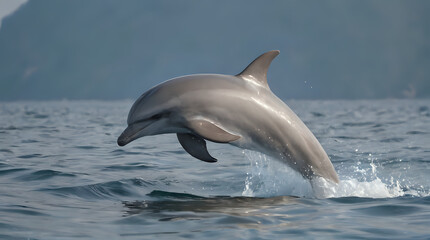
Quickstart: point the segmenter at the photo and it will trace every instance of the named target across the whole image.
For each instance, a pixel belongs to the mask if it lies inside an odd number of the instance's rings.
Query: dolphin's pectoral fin
[[[200,160],[207,162],[213,163],[218,161],[214,158],[208,153],[206,145],[206,141],[202,138],[193,134],[183,133],[177,133],[177,137],[182,147],[192,156]]]
[[[215,142],[220,143],[228,143],[236,140],[240,138],[240,136],[230,133],[229,132],[214,124],[209,121],[201,119],[196,119],[194,120],[190,120],[189,123],[189,127],[196,133],[205,139]]]

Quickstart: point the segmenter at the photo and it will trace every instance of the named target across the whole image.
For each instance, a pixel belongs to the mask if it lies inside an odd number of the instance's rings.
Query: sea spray
[[[285,164],[275,160],[268,156],[261,153],[249,150],[244,150],[243,153],[250,162],[250,166],[248,167],[247,174],[245,181],[245,187],[241,195],[251,197],[261,197],[284,196],[312,197],[313,195],[311,186],[308,180],[304,179],[300,174],[289,167]]]
[[[244,189],[242,193],[243,196],[256,197],[291,196],[314,198],[364,197],[369,198],[390,198],[402,196],[406,194],[419,195],[423,195],[416,192],[406,191],[400,185],[398,181],[392,179],[386,183],[378,176],[377,166],[371,158],[368,165],[357,161],[357,165],[352,166],[346,171],[342,171],[346,175],[340,175],[340,182],[336,184],[321,178],[317,177],[310,181],[304,178],[298,173],[285,164],[275,160],[268,156],[258,152],[248,150],[244,150],[243,153],[250,162],[247,172]]]
[[[314,191],[314,196],[317,198],[328,198],[351,197],[381,198],[389,198],[396,197],[404,195],[404,192],[399,187],[395,186],[392,187],[384,183],[378,178],[374,180],[361,182],[356,179],[341,179],[338,184],[332,183],[321,178],[316,178],[311,181]]]

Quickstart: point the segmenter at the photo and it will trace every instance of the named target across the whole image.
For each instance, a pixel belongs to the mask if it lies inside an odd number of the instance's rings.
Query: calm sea
[[[220,162],[211,164],[192,158],[181,148],[174,134],[142,138],[122,148],[116,146],[116,139],[126,126],[126,117],[133,101],[64,101],[42,102],[0,102],[0,239],[291,239],[430,239],[430,100],[370,100],[365,101],[286,101],[318,138],[333,162],[341,180],[340,184],[335,186],[323,181],[314,181],[313,186],[287,167],[257,152],[247,151],[221,144],[209,144],[209,150]]]

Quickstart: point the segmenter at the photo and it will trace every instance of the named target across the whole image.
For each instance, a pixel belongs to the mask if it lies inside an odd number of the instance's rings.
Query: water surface
[[[336,186],[321,180],[310,183],[289,168],[259,153],[243,150],[226,145],[209,143],[209,151],[220,161],[212,165],[192,158],[180,146],[174,134],[142,138],[122,148],[116,146],[116,139],[125,127],[127,114],[133,101],[67,101],[45,102],[0,102],[0,239],[119,239],[277,239],[295,238],[300,239],[426,239],[430,238],[430,100],[372,100],[368,101],[286,101],[318,138],[330,157],[342,181]]]

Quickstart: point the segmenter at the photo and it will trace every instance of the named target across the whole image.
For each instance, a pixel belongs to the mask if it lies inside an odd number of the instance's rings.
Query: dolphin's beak
[[[153,123],[153,121],[142,121],[144,122],[135,123],[128,126],[117,139],[117,144],[120,146],[124,146],[129,143],[141,137],[145,136],[144,129]]]

